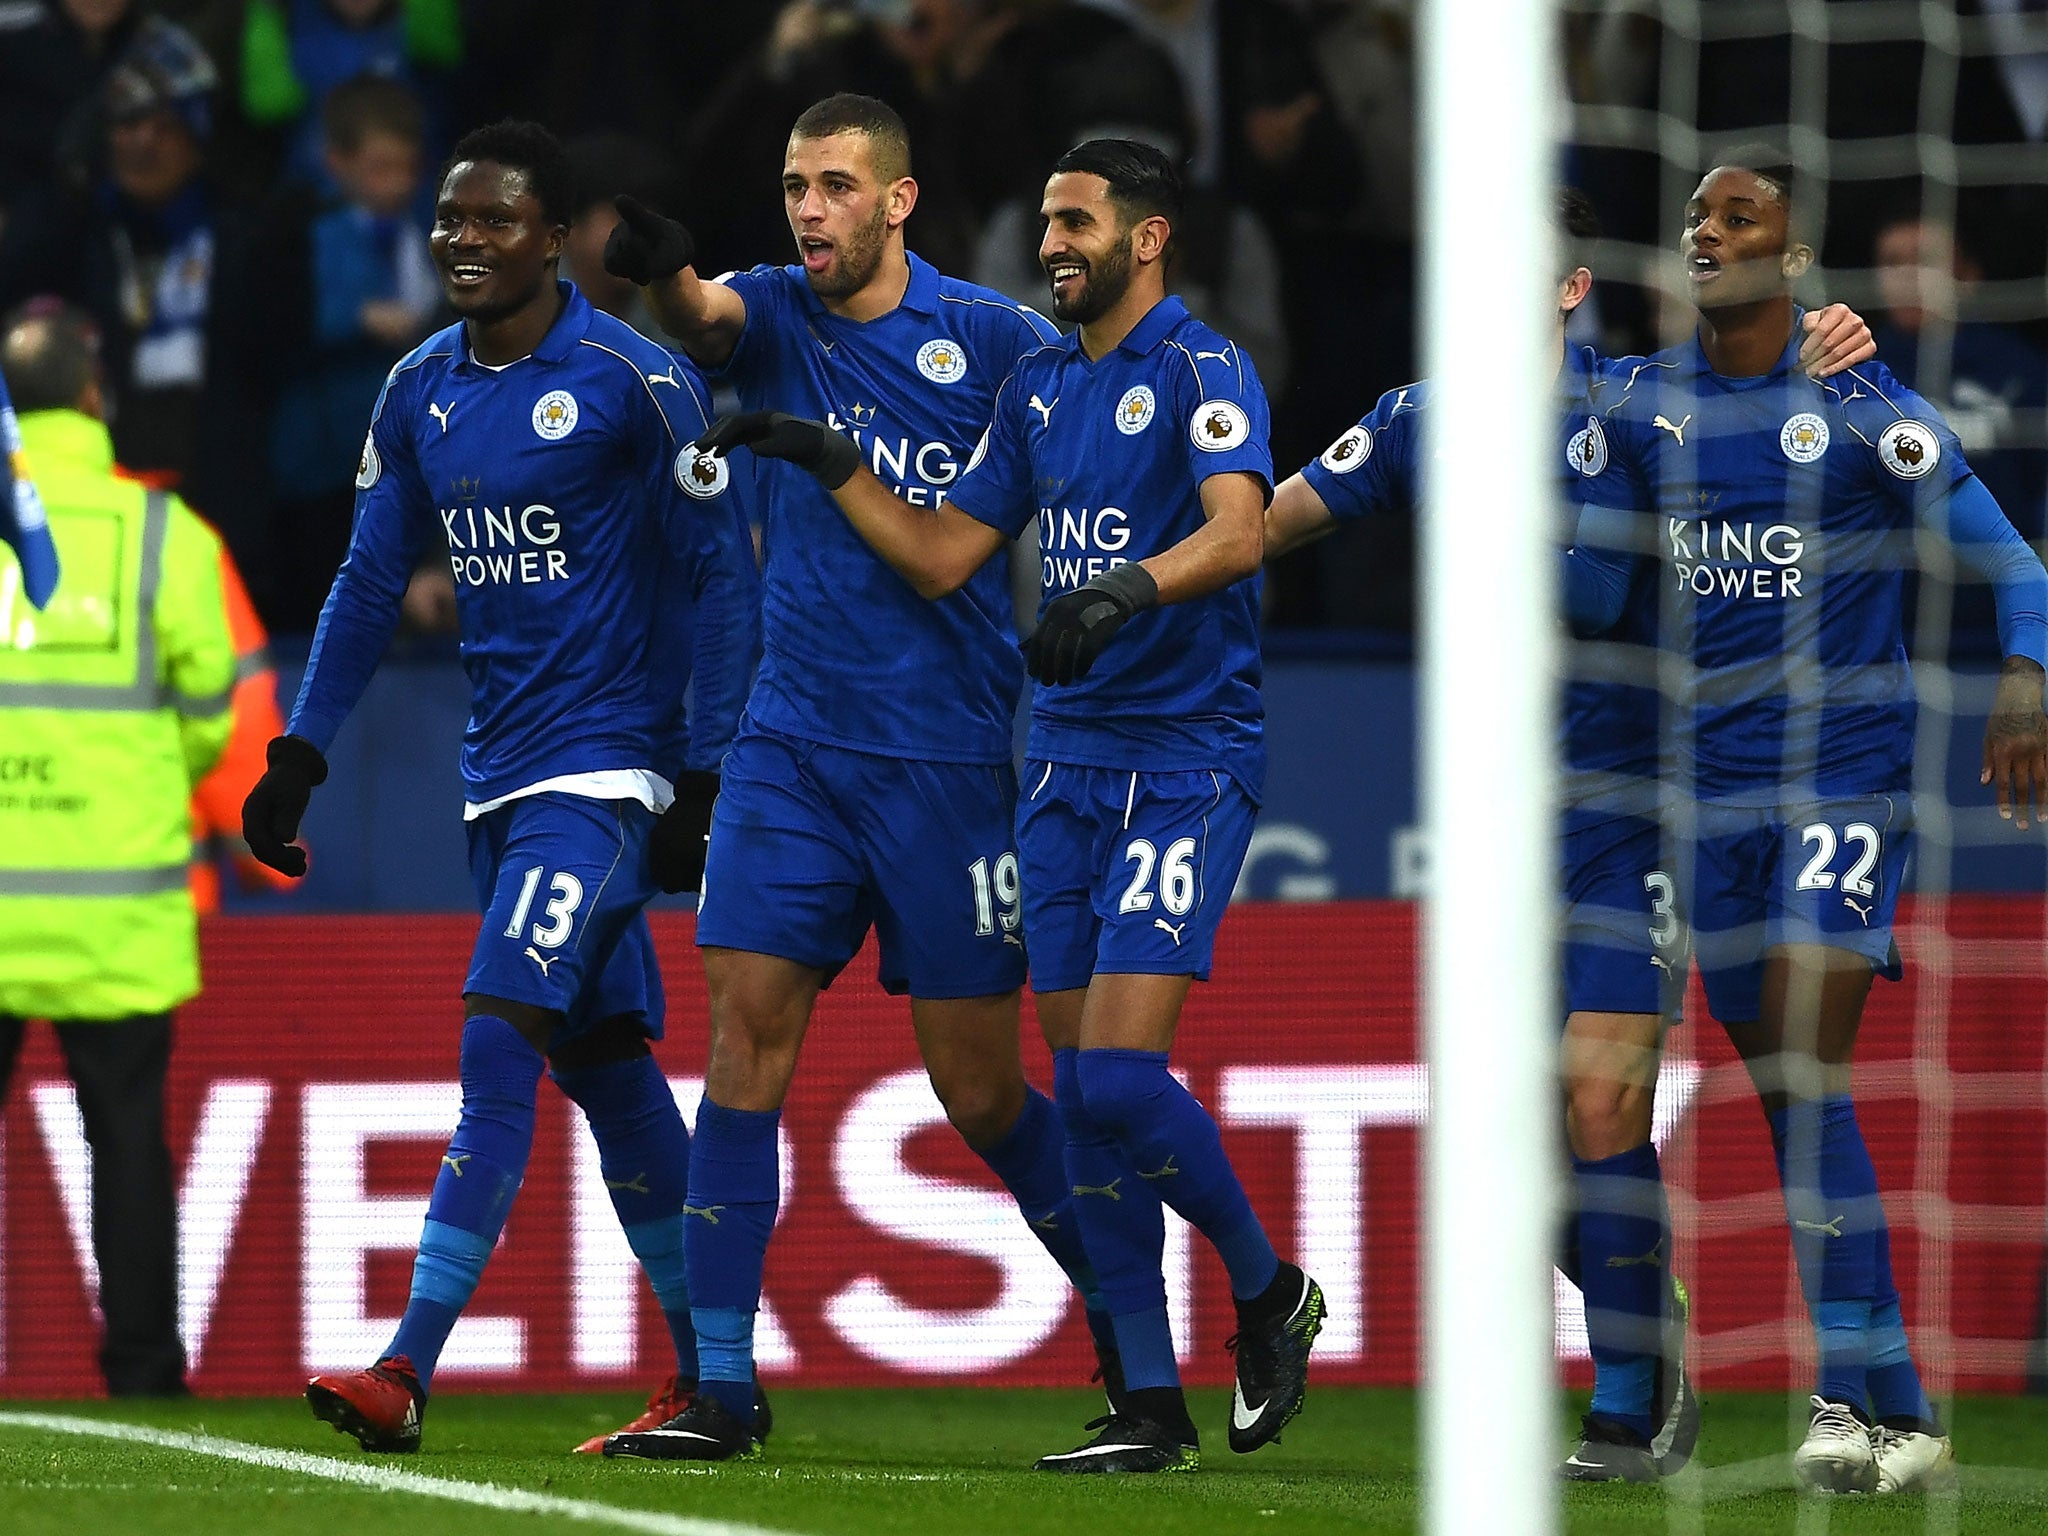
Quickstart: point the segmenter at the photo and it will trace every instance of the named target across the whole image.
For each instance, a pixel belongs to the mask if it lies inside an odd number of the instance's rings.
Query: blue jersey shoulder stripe
[[[1214,398],[1202,375],[1201,364],[1196,354],[1176,337],[1168,336],[1167,345],[1178,351],[1186,358],[1195,378],[1199,397],[1204,400]],[[1232,372],[1238,397],[1242,398],[1244,390],[1243,370],[1237,359],[1238,350],[1235,343],[1226,338],[1218,338],[1226,341],[1222,359]],[[1203,357],[1219,356],[1218,354],[1202,353]]]
[[[1059,332],[1036,311],[1025,305],[974,295],[959,295],[943,293],[938,295],[941,302],[965,305],[984,305],[996,308],[1021,319],[1045,343],[1059,340]]]
[[[445,351],[420,351],[403,358],[393,366],[380,392],[372,414],[372,426],[380,421],[384,406],[391,390],[397,383],[401,374],[417,369],[434,358],[455,356],[453,347]]]
[[[654,389],[653,385],[636,361],[608,346],[585,337],[580,339],[582,345],[590,346],[615,358],[630,369],[659,414],[670,437],[672,445],[679,445],[680,440],[675,428]]]

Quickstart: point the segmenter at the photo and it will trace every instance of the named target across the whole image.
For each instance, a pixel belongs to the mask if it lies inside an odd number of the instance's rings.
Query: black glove
[[[1035,632],[1022,644],[1027,670],[1040,684],[1069,684],[1085,677],[1095,661],[1121,627],[1136,613],[1157,606],[1158,584],[1141,565],[1129,561],[1048,603]]]
[[[691,265],[695,254],[694,239],[684,225],[657,213],[629,195],[616,196],[613,201],[621,220],[608,235],[602,259],[605,271],[643,287]]]
[[[290,877],[303,877],[308,866],[305,850],[293,845],[313,788],[325,782],[329,767],[319,750],[301,736],[285,735],[271,739],[266,749],[267,769],[246,798],[243,807],[243,836],[253,856],[261,863]]]
[[[654,823],[649,843],[649,858],[653,879],[661,890],[670,894],[701,890],[713,805],[719,790],[719,775],[713,772],[685,771],[676,778],[674,803]]]
[[[810,473],[828,490],[836,490],[849,479],[862,462],[859,445],[821,422],[780,412],[754,411],[728,415],[714,422],[694,446],[700,451],[722,455],[737,447],[749,447],[757,457],[787,460]]]

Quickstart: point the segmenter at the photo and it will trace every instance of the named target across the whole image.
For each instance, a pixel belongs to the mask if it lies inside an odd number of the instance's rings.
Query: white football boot
[[[1877,1488],[1878,1468],[1870,1427],[1847,1405],[1815,1396],[1810,1399],[1813,1411],[1806,1438],[1793,1455],[1793,1470],[1800,1484],[1815,1491],[1839,1493],[1872,1492]]]
[[[1915,1431],[1892,1429],[1881,1424],[1872,1430],[1873,1451],[1878,1471],[1876,1493],[1883,1494],[1945,1490],[1954,1486],[1956,1478],[1955,1459],[1950,1437]]]

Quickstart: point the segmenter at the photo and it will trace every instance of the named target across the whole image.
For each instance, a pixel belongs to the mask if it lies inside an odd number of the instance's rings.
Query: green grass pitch
[[[458,1388],[434,1400],[419,1456],[367,1458],[292,1400],[0,1405],[0,1531],[12,1536],[321,1536],[382,1532],[395,1536],[548,1536],[630,1530],[719,1536],[711,1521],[809,1536],[1144,1536],[1172,1532],[1292,1533],[1412,1531],[1419,1526],[1416,1396],[1406,1391],[1320,1389],[1281,1445],[1242,1459],[1225,1447],[1226,1396],[1199,1392],[1193,1405],[1205,1435],[1205,1468],[1195,1477],[1061,1479],[1024,1471],[1034,1455],[1072,1445],[1101,1400],[1078,1392],[965,1390],[777,1392],[777,1429],[767,1455],[753,1464],[693,1469],[566,1455],[581,1436],[614,1426],[639,1405],[618,1396],[513,1397],[463,1394]],[[1601,1487],[1566,1491],[1564,1528],[1571,1533],[1675,1532],[1736,1533],[2040,1532],[2048,1529],[2048,1400],[1983,1398],[1958,1402],[1954,1421],[1966,1469],[1959,1499],[1801,1501],[1788,1488],[1785,1456],[1793,1432],[1785,1396],[1721,1393],[1709,1397],[1697,1468],[1678,1490]],[[370,1468],[575,1501],[538,1512],[476,1507],[417,1490],[341,1484],[302,1468],[249,1465],[191,1451],[66,1434],[6,1422],[6,1414],[59,1413],[212,1437]],[[1485,1394],[1473,1393],[1468,1476],[1487,1477]]]

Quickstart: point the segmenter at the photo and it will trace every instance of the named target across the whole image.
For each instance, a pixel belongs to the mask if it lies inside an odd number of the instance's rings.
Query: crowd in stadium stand
[[[1273,397],[1275,464],[1298,466],[1349,425],[1379,392],[1415,377],[1413,0],[620,0],[582,6],[527,0],[12,0],[0,4],[0,313],[45,293],[82,303],[100,323],[123,466],[175,482],[222,531],[273,630],[308,631],[346,541],[352,475],[368,409],[389,364],[446,319],[424,250],[435,168],[457,133],[500,116],[535,116],[571,139],[587,185],[565,269],[601,303],[654,332],[637,294],[600,270],[612,194],[627,191],[688,220],[707,272],[789,258],[790,241],[776,189],[788,123],[810,102],[841,88],[883,96],[910,122],[921,194],[910,243],[941,269],[1030,299],[1044,288],[1035,266],[1036,201],[1044,170],[1067,144],[1102,131],[1146,137],[1186,157],[1192,198],[1175,280],[1193,309],[1252,352]],[[1831,202],[1826,255],[1835,265],[1947,265],[1926,303],[1894,305],[1887,343],[1906,376],[1919,314],[1953,315],[1978,278],[2038,277],[2048,240],[2048,204],[2039,187],[1968,188],[1952,222],[1907,183],[1862,183]],[[2040,538],[2047,362],[2024,329],[1983,323],[1959,330],[1953,381],[1928,392],[1991,435],[1968,445],[2012,481],[2000,498],[2024,534]],[[1268,624],[1407,633],[1413,623],[1412,540],[1406,528],[1358,528],[1277,565],[1267,595]],[[1660,76],[1657,24],[1619,7],[1572,23],[1567,44],[1573,92],[1586,101],[1650,105]],[[1853,137],[1915,130],[1919,48],[1831,49],[1828,132]],[[1703,47],[1701,92],[1720,131],[1787,120],[1790,68],[1783,39]],[[2029,142],[2048,126],[2024,60],[1966,59],[1954,132],[1964,142]],[[1652,153],[1581,150],[1569,162],[1617,239],[1658,241],[1658,162]],[[1610,351],[1657,345],[1648,302],[1616,282],[1596,305]],[[427,590],[408,612],[419,627],[452,625],[452,609]]]

